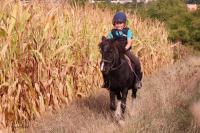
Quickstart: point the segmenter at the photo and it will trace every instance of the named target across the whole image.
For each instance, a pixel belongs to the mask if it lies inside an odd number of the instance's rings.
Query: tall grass
[[[0,125],[2,129],[8,126],[16,127],[14,125],[23,123],[41,116],[47,110],[58,109],[78,97],[83,97],[88,95],[98,89],[101,81],[101,76],[98,68],[100,57],[98,46],[102,35],[106,35],[112,27],[111,23],[113,12],[106,10],[102,11],[97,7],[93,7],[87,4],[85,7],[71,6],[67,3],[57,4],[49,2],[45,3],[34,2],[25,6],[18,1],[8,0],[2,0],[0,4],[0,92]],[[129,26],[133,29],[135,34],[134,49],[135,54],[139,56],[142,62],[144,74],[149,74],[163,65],[172,62],[172,54],[167,37],[168,35],[162,23],[156,21],[142,20],[135,15],[128,14],[129,20]]]
[[[200,58],[197,56],[193,56],[177,62],[158,71],[143,79],[143,88],[138,92],[134,108],[131,105],[131,92],[128,97],[127,102],[127,107],[125,115],[125,125],[121,127],[113,119],[112,114],[109,110],[109,95],[107,91],[102,89],[96,92],[97,94],[81,100],[64,109],[57,114],[47,116],[41,120],[34,121],[27,132],[62,132],[63,128],[67,132],[82,132],[91,133],[95,132],[100,133],[166,133],[200,133],[200,105],[199,103],[200,93],[199,89],[200,85]]]

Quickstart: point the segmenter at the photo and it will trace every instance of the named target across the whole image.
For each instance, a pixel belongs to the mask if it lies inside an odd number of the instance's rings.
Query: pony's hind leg
[[[122,97],[120,92],[119,90],[116,94],[117,96],[117,100],[120,100],[121,102]]]
[[[116,109],[116,104],[115,99],[116,95],[115,92],[111,91],[110,92],[110,107],[111,111],[115,111]]]
[[[132,102],[130,114],[132,117],[134,115],[135,111],[136,97],[137,89],[132,89]]]
[[[132,89],[132,96],[131,94],[132,98],[136,99],[136,97],[137,89]]]

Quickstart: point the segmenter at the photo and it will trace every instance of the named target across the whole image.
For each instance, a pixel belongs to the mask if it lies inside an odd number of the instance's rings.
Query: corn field
[[[20,1],[6,0],[1,0],[0,7],[0,81],[0,128],[13,127],[13,125],[24,123],[39,117],[46,111],[56,110],[67,104],[74,99],[88,96],[98,88],[102,82],[102,78],[99,69],[100,55],[98,45],[101,40],[102,35],[106,35],[112,28],[112,18],[114,13],[106,9],[103,11],[96,6],[86,5],[85,7],[71,6],[66,2],[61,4],[35,2],[25,5],[21,4]],[[171,63],[172,59],[172,52],[170,48],[170,43],[167,39],[168,35],[163,23],[157,21],[147,20],[141,20],[138,16],[127,13],[129,21],[128,26],[132,28],[134,32],[134,47],[133,52],[140,57],[142,64],[144,73],[148,75],[165,64]]]

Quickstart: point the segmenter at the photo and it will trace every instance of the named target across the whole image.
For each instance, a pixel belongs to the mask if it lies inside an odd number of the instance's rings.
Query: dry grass
[[[197,93],[200,94],[198,88],[196,88],[200,82],[200,57],[195,57],[193,58],[188,58],[180,62],[176,62],[176,64],[164,68],[160,71],[151,75],[146,77],[143,81],[143,88],[139,92],[136,102],[134,115],[132,118],[129,114],[130,108],[130,98],[128,101],[128,109],[126,113],[126,122],[124,127],[121,127],[115,122],[109,109],[109,96],[107,90],[99,90],[96,94],[92,96],[73,103],[72,105],[65,108],[61,111],[56,114],[52,115],[48,115],[37,121],[30,123],[30,127],[26,132],[36,133],[49,132],[62,133],[66,132],[81,133],[91,133],[95,132],[100,133],[138,133],[136,132],[148,133],[196,133],[200,131],[200,128],[195,120],[198,120],[199,116],[199,112],[198,106],[194,105],[195,107],[193,111],[196,118],[193,118],[190,109],[191,104],[194,100],[193,98]],[[130,94],[128,97],[131,98]]]
[[[200,131],[200,129],[194,121],[190,112],[190,106],[192,98],[195,96],[198,90],[197,87],[200,82],[200,57],[195,57],[193,58],[186,58],[181,62],[177,62],[176,64],[166,68],[166,67],[160,72],[148,77],[144,82],[145,87],[140,93],[137,103],[136,107],[137,109],[135,117],[131,119],[129,124],[127,128],[122,129],[123,132],[148,132],[161,133],[159,132],[165,133],[172,132],[176,133],[189,132],[191,133]]]
[[[73,7],[66,3],[61,4],[45,3],[41,3],[35,2],[30,5],[23,6],[18,2],[11,0],[3,0],[0,4],[0,92],[0,129],[12,126],[14,128],[18,124],[23,125],[23,123],[41,116],[47,110],[59,109],[65,104],[67,104],[74,99],[87,96],[95,91],[98,87],[101,81],[101,77],[98,66],[100,57],[98,46],[101,36],[107,34],[112,27],[111,21],[113,13],[109,11],[102,11],[96,7],[87,6],[83,8],[77,6]],[[141,59],[145,74],[151,73],[165,64],[171,63],[172,59],[172,53],[170,49],[170,45],[167,39],[167,33],[162,23],[156,21],[146,20],[142,20],[135,15],[128,15],[130,21],[129,26],[135,31],[135,47],[134,51]]]
[[[196,103],[194,103],[191,108],[191,110],[196,122],[197,122],[199,126],[200,124],[200,103],[198,102]]]
[[[194,121],[197,123],[199,129],[200,127],[200,103],[199,99],[200,101],[199,96],[198,94],[198,101],[196,101],[190,106],[190,110],[192,113]],[[200,87],[200,83],[199,82],[199,87],[196,89],[198,89],[198,93],[200,93],[199,91]]]

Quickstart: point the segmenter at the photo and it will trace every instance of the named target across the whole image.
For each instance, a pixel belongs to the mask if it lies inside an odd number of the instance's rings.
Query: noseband
[[[107,59],[102,59],[102,61],[108,63],[112,63],[114,61],[105,60]]]

